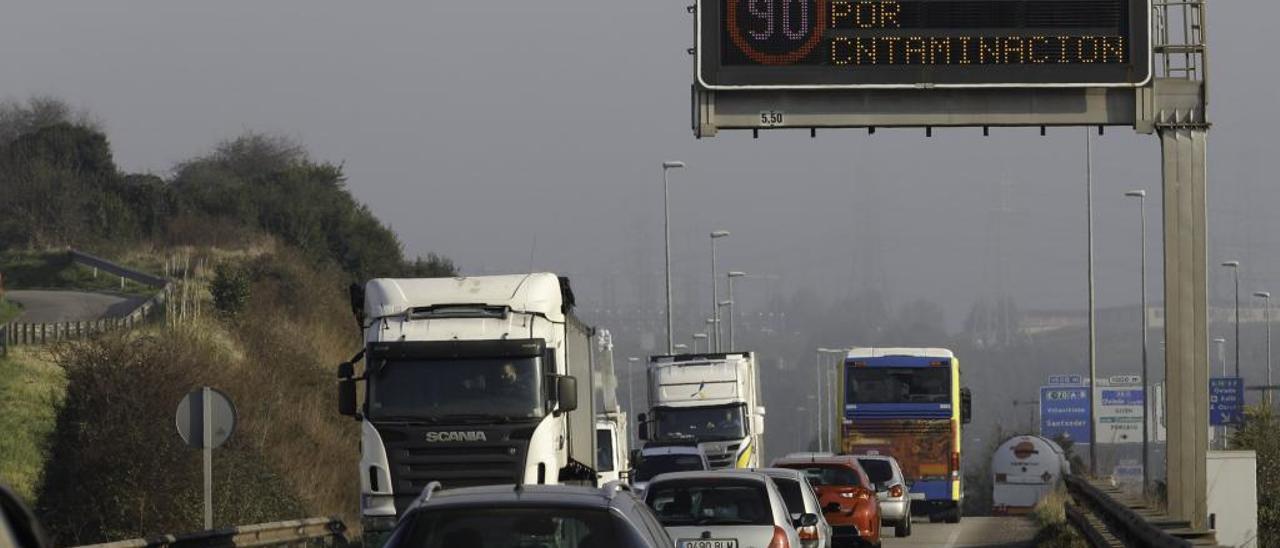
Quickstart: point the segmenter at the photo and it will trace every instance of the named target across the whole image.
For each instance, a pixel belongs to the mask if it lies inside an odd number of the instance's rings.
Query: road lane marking
[[[953,532],[949,535],[946,543],[944,548],[953,548],[957,542],[961,529],[958,525]]]

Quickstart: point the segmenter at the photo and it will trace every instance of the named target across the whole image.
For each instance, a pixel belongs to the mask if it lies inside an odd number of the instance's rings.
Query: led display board
[[[934,87],[1116,87],[1144,85],[1151,77],[1150,0],[698,0],[698,82],[707,89],[929,88]]]

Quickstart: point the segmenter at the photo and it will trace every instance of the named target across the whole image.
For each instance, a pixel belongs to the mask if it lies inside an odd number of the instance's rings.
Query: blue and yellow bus
[[[838,414],[839,447],[843,453],[890,455],[899,461],[910,491],[912,513],[958,523],[963,498],[961,428],[969,419],[969,392],[962,387],[959,362],[950,350],[939,348],[855,348],[848,353],[839,371],[840,385],[845,388]]]

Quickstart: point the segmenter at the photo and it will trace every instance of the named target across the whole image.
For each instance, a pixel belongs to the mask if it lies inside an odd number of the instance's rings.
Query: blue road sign
[[[1074,374],[1064,374],[1060,375],[1050,375],[1048,378],[1048,385],[1075,385],[1079,386],[1084,384],[1084,379],[1082,375]]]
[[[1244,388],[1242,379],[1238,377],[1215,377],[1210,379],[1209,390],[1209,400],[1210,424],[1214,426],[1229,425],[1237,425],[1243,423]]]
[[[1046,386],[1041,388],[1040,396],[1041,408],[1041,423],[1040,432],[1042,436],[1052,439],[1061,436],[1078,444],[1088,444],[1091,425],[1087,387],[1057,386]]]

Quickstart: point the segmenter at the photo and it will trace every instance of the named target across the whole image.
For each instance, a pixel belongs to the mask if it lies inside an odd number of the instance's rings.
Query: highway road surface
[[[883,528],[882,543],[884,548],[958,548],[965,547],[1032,548],[1037,528],[1029,519],[1018,517],[964,517],[959,524],[929,523],[928,518],[916,518],[912,525],[913,529],[911,537],[897,538],[893,536],[893,529],[888,527]]]
[[[6,299],[19,303],[23,306],[23,311],[16,321],[22,322],[43,323],[70,321],[81,321],[123,316],[145,301],[146,297],[134,297],[85,292],[42,290],[10,290],[5,293]]]

